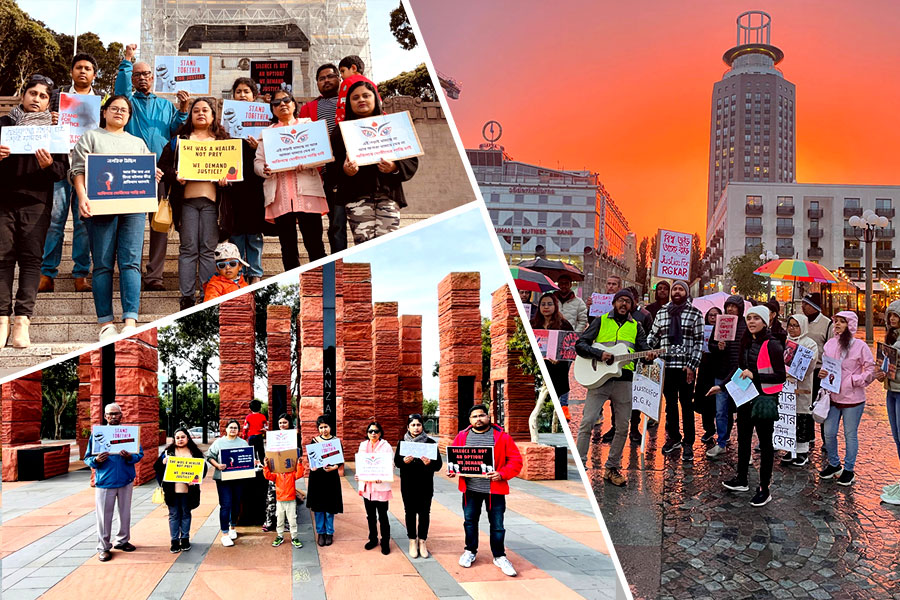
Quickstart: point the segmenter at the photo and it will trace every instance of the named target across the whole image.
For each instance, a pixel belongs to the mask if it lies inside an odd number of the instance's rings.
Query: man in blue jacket
[[[104,451],[95,455],[92,448],[93,438],[89,438],[87,450],[84,459],[85,464],[95,470],[95,497],[99,560],[104,562],[110,560],[112,546],[110,541],[114,507],[118,502],[119,527],[114,548],[130,553],[136,549],[130,542],[130,531],[131,509],[133,486],[136,475],[134,466],[143,458],[143,450],[141,446],[135,455],[122,449],[117,455]],[[122,418],[122,411],[118,404],[113,403],[106,405],[105,412],[108,425],[115,426],[120,425]]]
[[[159,97],[152,93],[154,77],[151,65],[144,62],[132,63],[137,44],[129,44],[125,49],[123,61],[120,63],[114,87],[114,94],[126,96],[132,104],[134,113],[125,127],[126,132],[143,139],[150,151],[156,154],[157,160],[161,157],[162,151],[188,117],[189,94],[181,89],[176,94],[179,105],[178,109],[167,99]],[[144,290],[163,291],[163,271],[167,242],[167,234],[150,229],[149,258],[144,279]],[[159,183],[158,199],[164,196],[163,183]]]

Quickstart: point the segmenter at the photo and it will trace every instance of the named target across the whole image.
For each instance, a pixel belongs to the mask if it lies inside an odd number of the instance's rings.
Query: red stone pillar
[[[365,440],[365,427],[375,416],[375,405],[373,391],[373,358],[374,354],[373,335],[374,310],[372,300],[371,266],[367,263],[345,263],[343,267],[344,279],[343,312],[343,353],[345,364],[342,378],[344,395],[338,405],[338,435],[343,441],[345,457],[352,457],[361,442]]]
[[[42,371],[36,371],[3,384],[0,388],[0,406],[2,406],[2,428],[0,428],[0,443],[5,448],[28,444],[41,444],[42,388]]]
[[[144,452],[144,458],[136,465],[136,476],[135,485],[140,485],[156,477],[152,466],[158,457],[159,439],[158,359],[157,340],[157,330],[154,328],[127,339],[115,343],[116,396],[115,400],[122,410],[123,414],[122,423],[128,425],[137,425],[140,429],[139,439]]]
[[[272,385],[284,385],[287,389],[287,411],[288,415],[293,414],[291,388],[291,306],[271,305],[267,309],[267,320],[266,324],[267,336],[267,363],[269,403],[271,407]],[[269,414],[270,421],[274,422],[278,415]]]
[[[398,383],[399,415],[404,432],[408,414],[421,413],[423,408],[422,375],[422,356],[421,341],[422,319],[421,315],[401,315],[400,320],[400,358]]]
[[[503,422],[499,423],[516,441],[530,441],[528,421],[535,404],[534,376],[524,374],[519,366],[522,352],[509,350],[508,343],[515,333],[518,313],[513,297],[505,284],[492,293],[491,346],[491,369],[490,373],[492,397],[495,401],[494,393],[496,382],[503,381]],[[495,402],[491,404],[495,422],[500,409]]]
[[[403,429],[399,416],[399,396],[398,391],[400,353],[398,307],[398,302],[379,302],[374,304],[374,314],[373,351],[374,357],[373,386],[375,419],[381,424],[385,431],[384,438],[395,445]]]
[[[229,300],[219,305],[219,350],[220,354],[219,383],[220,398],[219,417],[220,434],[224,435],[226,424],[231,419],[236,419],[242,423],[249,411],[249,403],[254,397],[255,341],[255,300],[252,292]]]
[[[91,357],[92,353],[85,353],[79,356],[78,372],[79,382],[76,409],[76,439],[79,450],[79,459],[84,459],[87,444],[91,431]]]
[[[455,272],[446,276],[438,285],[438,317],[440,348],[439,372],[440,376],[439,408],[440,412],[440,442],[442,447],[448,445],[458,432],[459,403],[460,392],[473,395],[476,405],[481,399],[482,360],[481,339],[481,316],[479,308],[480,275],[476,272]],[[459,390],[459,377],[474,377],[473,389]]]

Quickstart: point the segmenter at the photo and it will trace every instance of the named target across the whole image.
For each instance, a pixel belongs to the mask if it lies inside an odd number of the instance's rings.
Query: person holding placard
[[[62,256],[65,223],[71,210],[73,228],[72,241],[73,279],[76,292],[90,292],[91,287],[87,280],[91,267],[90,248],[85,225],[79,216],[78,201],[70,181],[66,178],[54,184],[53,201],[50,224],[44,245],[39,292],[52,292]],[[60,99],[62,94],[96,96],[92,86],[98,70],[96,59],[91,54],[79,53],[72,58],[70,75],[73,83],[66,92],[61,87],[53,91],[50,102],[50,109],[54,124],[59,123]],[[90,115],[77,113],[83,127],[85,122],[92,123],[91,128],[96,126],[99,115]],[[95,99],[99,106],[100,97]],[[80,106],[87,108],[86,104]]]
[[[671,284],[666,280],[660,280],[656,286],[654,296],[654,302],[646,306],[647,310],[655,320],[657,314],[661,308],[669,302],[670,298]]]
[[[68,168],[68,157],[64,154],[51,154],[47,149],[39,148],[32,154],[12,154],[9,146],[0,145],[0,179],[4,186],[3,200],[0,204],[0,349],[9,341],[14,348],[30,347],[29,327],[40,280],[43,247],[50,221],[54,184],[63,179]],[[0,131],[18,126],[50,126],[52,117],[48,109],[54,81],[41,75],[33,75],[25,84],[20,103],[0,120]],[[19,270],[17,295],[13,306],[13,284],[17,265]]]
[[[298,537],[297,516],[297,498],[300,494],[296,488],[298,480],[302,479],[304,471],[302,463],[298,460],[294,471],[283,473],[272,472],[267,461],[263,472],[264,476],[269,482],[269,491],[274,491],[276,527],[276,538],[272,543],[272,547],[279,547],[284,541],[285,519],[288,523],[292,545],[296,548],[301,548],[302,544]],[[287,414],[281,414],[277,421],[279,430],[290,430],[292,425],[290,418]],[[269,496],[267,496],[267,523],[269,511]],[[299,459],[300,453],[298,445],[297,454]]]
[[[169,525],[171,542],[170,553],[176,553],[190,550],[191,511],[199,506],[200,500],[200,483],[207,473],[207,467],[205,463],[202,475],[198,481],[188,483],[163,481],[169,457],[177,457],[203,459],[203,454],[191,437],[187,429],[182,426],[175,430],[172,443],[168,445],[158,458],[154,466],[157,482],[163,487],[165,502],[169,509]]]
[[[772,500],[769,488],[774,460],[773,434],[774,424],[778,419],[778,396],[786,379],[786,371],[783,358],[784,348],[768,331],[769,309],[761,304],[752,308],[746,313],[747,334],[741,340],[739,360],[740,379],[751,379],[757,395],[739,406],[737,419],[738,433],[738,454],[737,473],[735,477],[722,483],[724,487],[733,491],[749,491],[748,478],[753,430],[756,429],[761,451],[758,488],[750,503],[754,507],[764,506]]]
[[[248,443],[243,439],[239,437],[240,423],[233,419],[228,421],[225,430],[226,436],[218,438],[211,444],[206,454],[207,461],[216,469],[213,474],[213,478],[216,484],[220,507],[219,516],[222,545],[228,547],[234,546],[234,541],[238,536],[235,527],[240,509],[243,483],[241,479],[224,481],[220,473],[227,468],[223,462],[222,449],[249,447]]]
[[[286,271],[300,266],[297,226],[311,262],[326,256],[322,235],[322,216],[328,212],[328,208],[322,181],[316,169],[299,166],[295,169],[273,172],[267,163],[264,144],[261,139],[255,154],[254,167],[256,174],[264,178],[263,188],[265,199],[265,220],[276,225],[281,246],[283,267]],[[299,106],[290,92],[281,90],[276,92],[272,101],[273,123],[270,127],[281,127],[308,122],[298,118]]]
[[[274,530],[277,524],[277,505],[275,481],[269,480],[267,496],[266,497],[266,513],[262,530],[264,532],[268,532]],[[292,421],[290,416],[284,413],[277,418],[277,425],[279,430],[290,430],[292,427]],[[299,443],[299,431],[297,432],[298,444],[297,454],[298,460],[301,454]],[[247,429],[248,422],[245,420],[244,428]],[[301,496],[300,505],[303,501]]]
[[[434,474],[442,468],[442,460],[435,441],[424,432],[424,420],[421,414],[415,413],[408,416],[407,431],[395,450],[394,464],[400,470],[401,484],[401,494],[404,506],[406,527],[409,540],[409,553],[411,558],[428,558],[429,554],[426,545],[430,522],[430,511],[434,491],[433,480]],[[403,442],[410,443],[435,445],[436,458],[422,457],[402,454]]]
[[[725,384],[739,367],[739,361],[741,341],[746,333],[746,323],[744,319],[744,298],[739,295],[733,295],[725,300],[724,305],[725,314],[738,316],[734,341],[717,341],[711,338],[708,344],[708,350],[713,358],[715,399],[716,405],[716,444],[706,452],[706,457],[715,458],[724,453],[732,431],[735,408],[726,388]]]
[[[381,553],[387,555],[390,551],[390,525],[388,517],[388,505],[392,495],[391,482],[379,481],[371,481],[359,482],[359,494],[364,500],[369,532],[369,537],[364,549],[370,550],[379,545],[378,536],[378,525],[380,521],[381,543]],[[360,443],[358,453],[393,453],[389,443],[382,439],[383,429],[379,422],[373,421],[367,427],[367,440]],[[358,475],[354,475],[355,480],[359,481]]]
[[[131,506],[134,480],[136,476],[135,465],[143,459],[143,448],[138,446],[138,453],[131,453],[123,449],[117,455],[106,452],[95,453],[92,447],[93,438],[89,438],[83,462],[94,471],[95,502],[96,519],[98,538],[98,559],[102,562],[110,561],[112,548],[132,553],[136,548],[130,542]],[[108,425],[117,426],[121,424],[123,415],[121,407],[115,403],[110,403],[103,409]],[[119,526],[114,547],[110,542],[113,514],[117,504]]]
[[[334,168],[328,170],[329,184],[336,186],[336,202],[344,206],[354,240],[357,244],[376,238],[398,229],[400,224],[400,210],[407,206],[402,184],[414,176],[418,167],[418,157],[392,161],[382,159],[376,164],[360,166],[348,156],[340,128],[336,128],[330,137],[334,156]],[[345,121],[351,121],[384,114],[376,85],[364,77],[350,85],[347,96]]]
[[[694,410],[700,414],[704,432],[700,439],[702,443],[706,444],[714,441],[716,437],[716,401],[714,397],[710,397],[708,393],[715,384],[715,373],[716,369],[715,358],[708,347],[703,348],[703,353],[697,375],[697,380],[694,393]],[[715,327],[717,316],[721,315],[722,311],[716,307],[711,307],[704,317],[705,325]]]
[[[822,300],[820,292],[814,292],[805,295],[801,303],[801,310],[807,317],[809,321],[809,329],[808,336],[816,342],[819,353],[815,366],[813,384],[813,400],[818,397],[821,381],[819,374],[822,364],[822,360],[824,353],[824,345],[832,336],[833,323],[822,311]],[[820,435],[824,441],[824,424],[820,424]],[[812,438],[810,444],[810,449],[814,448]]]
[[[789,370],[786,379],[796,385],[796,456],[792,456],[788,453],[782,459],[782,464],[788,464],[799,467],[808,464],[809,443],[812,438],[814,430],[814,423],[811,412],[814,371],[813,367],[818,358],[818,347],[815,341],[808,336],[808,319],[804,314],[798,313],[789,317],[787,324],[787,341],[810,350],[813,355],[803,379],[799,379],[791,375]],[[794,360],[800,360],[795,353]]]
[[[820,479],[830,479],[837,477],[837,484],[844,486],[852,485],[855,480],[855,462],[858,450],[858,427],[864,412],[866,399],[864,388],[875,379],[875,367],[874,358],[868,344],[854,336],[858,327],[858,315],[852,311],[841,311],[834,315],[833,324],[834,336],[825,344],[823,356],[838,360],[840,364],[840,392],[830,392],[830,410],[824,424],[824,436],[828,462],[819,473]],[[846,452],[843,467],[838,454],[837,435],[841,420],[843,419],[845,447]],[[823,380],[831,374],[823,366],[818,375]]]
[[[140,307],[141,277],[140,264],[143,247],[145,215],[141,212],[94,216],[87,196],[85,176],[88,154],[130,155],[151,153],[143,140],[127,132],[125,128],[132,115],[132,105],[125,95],[115,95],[108,99],[101,109],[101,128],[84,133],[75,146],[70,174],[79,200],[79,209],[87,228],[93,261],[92,292],[100,329],[99,336],[101,341],[117,335],[112,305],[114,265],[118,263],[120,279],[119,283],[124,325],[121,333],[129,333],[135,329]],[[156,168],[157,183],[162,178],[162,171]]]
[[[320,547],[333,544],[334,524],[334,516],[343,512],[340,469],[343,463],[315,468],[310,466],[307,489],[307,508],[314,513],[315,524],[318,535],[317,542]],[[336,439],[332,434],[330,423],[327,415],[320,415],[316,421],[319,435],[312,439],[310,443],[320,443]]]
[[[885,387],[887,391],[886,402],[889,423],[899,458],[900,456],[900,381],[897,381],[897,376],[896,366],[891,366],[886,374],[882,369],[876,370],[876,376],[879,381],[885,382]],[[886,327],[885,344],[894,348],[900,349],[900,300],[895,300],[889,304],[885,312],[885,321]],[[881,500],[892,505],[900,505],[900,482],[884,486]]]
[[[573,327],[562,315],[556,295],[552,292],[546,292],[540,297],[538,311],[532,318],[530,322],[532,329],[539,329],[573,331]],[[555,390],[564,411],[568,411],[569,375],[572,361],[559,361],[544,357],[550,377],[550,382]]]

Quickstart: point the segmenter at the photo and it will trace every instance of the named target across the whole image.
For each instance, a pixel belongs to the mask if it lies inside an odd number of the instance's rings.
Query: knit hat
[[[219,261],[235,259],[239,261],[243,266],[249,267],[249,264],[242,259],[240,255],[240,252],[236,245],[229,242],[223,242],[218,244],[214,252],[215,261]]]
[[[628,289],[624,289],[617,291],[613,298],[613,305],[621,297],[625,297],[630,300],[632,309],[633,309],[635,305],[635,301],[634,296]]]
[[[821,312],[821,294],[817,292],[807,294],[803,297],[802,302],[809,305],[817,311]]]
[[[747,311],[745,315],[745,319],[751,315],[755,314],[763,320],[764,324],[768,325],[770,316],[770,310],[764,305],[758,305],[751,308]]]
[[[672,285],[672,289],[676,286],[682,286],[685,291],[686,295],[690,296],[690,289],[689,285],[686,281],[682,280],[675,280]]]

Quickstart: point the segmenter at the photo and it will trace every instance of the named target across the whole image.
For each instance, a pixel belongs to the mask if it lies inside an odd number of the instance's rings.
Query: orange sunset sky
[[[771,43],[784,50],[785,58],[778,66],[796,86],[797,181],[815,183],[900,184],[900,4],[894,0],[851,2],[831,0],[750,3],[731,1],[660,2],[556,1],[412,0],[412,8],[435,67],[463,83],[460,100],[448,102],[466,148],[481,144],[481,127],[490,118],[501,122],[504,132],[500,142],[515,159],[551,167],[596,170],[639,237],[655,234],[657,227],[700,233],[705,242],[710,104],[713,85],[727,69],[721,55],[736,43],[736,16],[746,10],[766,10],[773,18]]]

